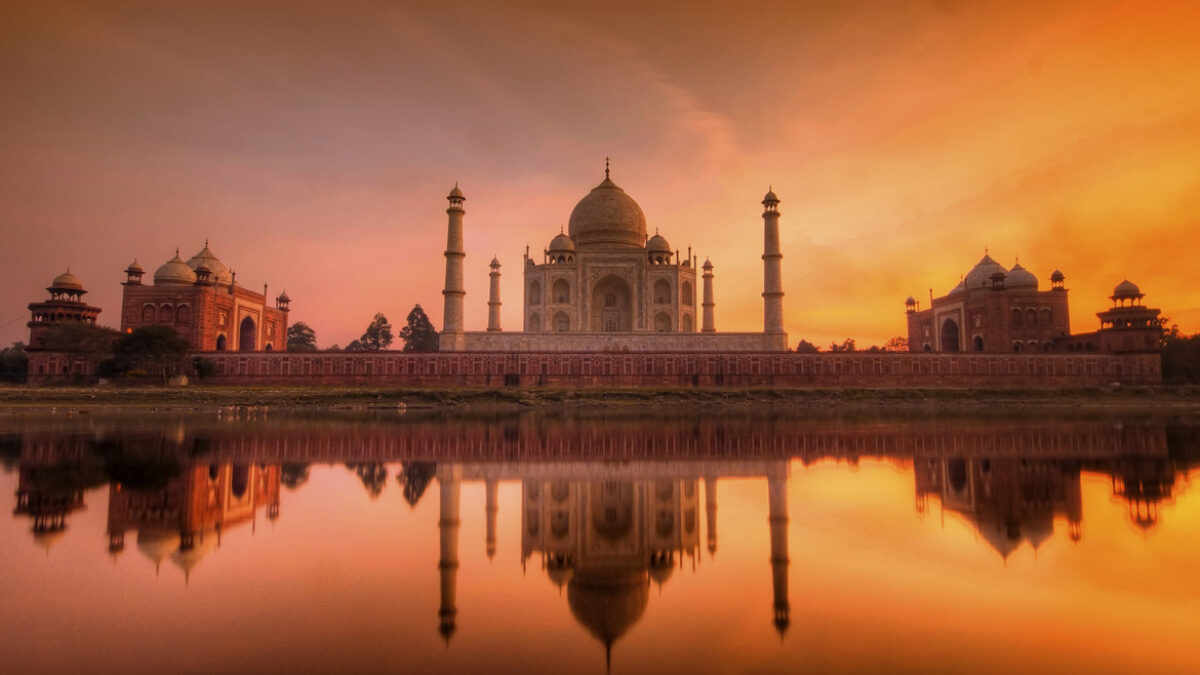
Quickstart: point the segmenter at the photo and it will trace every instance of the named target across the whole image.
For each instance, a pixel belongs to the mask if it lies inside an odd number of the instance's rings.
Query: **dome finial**
[[[180,254],[180,249],[177,245],[175,254],[177,258]]]
[[[610,158],[606,155],[605,162],[605,174],[607,180],[610,176]]]

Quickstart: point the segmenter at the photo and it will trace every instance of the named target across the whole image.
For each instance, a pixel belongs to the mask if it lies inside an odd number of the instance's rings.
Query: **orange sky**
[[[679,248],[693,247],[715,264],[718,330],[761,328],[761,197],[769,183],[781,197],[786,325],[793,344],[802,337],[823,344],[849,335],[867,345],[904,332],[903,299],[947,292],[988,248],[1006,266],[1017,257],[1044,281],[1056,266],[1068,275],[1075,330],[1091,330],[1114,285],[1127,276],[1186,331],[1200,330],[1200,292],[1191,253],[1200,232],[1200,40],[1200,3],[931,2],[903,3],[738,3],[739,7],[608,2],[569,8],[556,3],[70,3],[0,2],[0,224],[5,262],[0,269],[0,343],[27,338],[27,305],[67,266],[84,280],[109,325],[118,322],[121,270],[136,256],[150,271],[181,247],[187,258],[210,237],[214,251],[253,289],[266,282],[292,296],[292,319],[312,324],[322,345],[355,339],[376,310],[397,323],[419,302],[440,328],[446,193],[457,179],[467,195],[467,328],[486,326],[487,262],[496,253],[504,265],[504,326],[520,329],[520,256],[527,242],[539,252],[566,221],[575,202],[600,180],[604,155],[613,156],[613,179],[641,203],[649,222]]]

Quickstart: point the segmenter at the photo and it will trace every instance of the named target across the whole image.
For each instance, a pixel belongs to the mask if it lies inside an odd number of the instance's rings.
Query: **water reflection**
[[[718,482],[748,478],[764,485],[767,519],[761,523],[770,558],[750,573],[770,584],[773,603],[762,615],[783,640],[791,623],[788,484],[792,467],[832,461],[852,466],[872,457],[912,474],[916,516],[953,514],[971,523],[1002,565],[1022,545],[1038,550],[1055,535],[1055,520],[1065,520],[1067,539],[1079,543],[1086,531],[1082,476],[1097,473],[1109,478],[1111,498],[1125,504],[1130,532],[1150,536],[1160,521],[1160,508],[1186,487],[1187,473],[1200,462],[1196,426],[1161,424],[942,422],[847,423],[770,418],[665,420],[497,418],[477,421],[308,419],[288,417],[232,423],[190,416],[162,423],[98,420],[8,422],[0,439],[7,466],[18,471],[14,516],[27,521],[36,544],[49,549],[85,505],[85,492],[108,484],[107,552],[121,555],[129,535],[158,575],[165,560],[182,571],[184,579],[220,546],[223,532],[280,517],[281,489],[305,490],[313,464],[338,464],[354,474],[369,499],[376,500],[390,484],[414,508],[437,480],[438,592],[437,629],[447,646],[458,629],[459,540],[463,519],[461,495],[464,485],[483,484],[483,549],[490,561],[497,551],[500,484],[520,485],[520,569],[535,568],[559,589],[573,618],[612,656],[612,647],[642,621],[656,586],[661,589],[679,569],[695,568],[703,552],[718,552]]]

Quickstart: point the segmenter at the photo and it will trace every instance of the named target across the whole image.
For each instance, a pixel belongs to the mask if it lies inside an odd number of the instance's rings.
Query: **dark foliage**
[[[11,347],[0,349],[0,382],[18,383],[22,384],[26,381],[28,370],[28,358],[23,343],[16,342]]]
[[[396,478],[402,484],[403,498],[414,508],[419,501],[435,475],[437,467],[435,462],[403,462],[400,475]]]
[[[296,322],[288,327],[287,332],[287,350],[293,352],[313,352],[317,351],[317,344],[315,331],[304,322]]]
[[[438,333],[419,304],[410,311],[407,317],[406,324],[400,331],[400,336],[404,343],[403,351],[408,352],[428,353],[438,351],[439,341]]]

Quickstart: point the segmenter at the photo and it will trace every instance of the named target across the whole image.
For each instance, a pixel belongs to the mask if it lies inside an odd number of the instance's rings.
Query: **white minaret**
[[[438,523],[440,538],[440,554],[438,566],[440,577],[440,585],[439,632],[447,643],[456,629],[456,576],[459,565],[457,554],[459,526],[460,480],[461,468],[456,465],[438,465],[438,476],[440,499],[440,510]]]
[[[764,333],[777,340],[782,343],[774,346],[783,349],[787,349],[787,339],[783,329],[783,321],[781,265],[782,254],[780,248],[778,198],[770,188],[763,201],[764,211],[762,215],[764,222],[764,252],[762,256],[764,263]]]
[[[462,351],[465,347],[465,337],[463,331],[463,308],[465,292],[463,280],[463,267],[465,255],[463,236],[464,196],[457,183],[448,196],[448,231],[446,256],[446,275],[443,293],[444,299],[443,329],[440,335],[439,350],[444,351]]]
[[[500,293],[500,269],[501,265],[497,257],[494,257],[490,264],[490,286],[488,306],[488,331],[501,331],[500,318],[500,310],[501,306]]]
[[[713,265],[707,258],[702,268],[703,272],[702,276],[703,282],[702,315],[702,332],[715,332],[715,326],[714,309],[715,307],[713,285]]]

